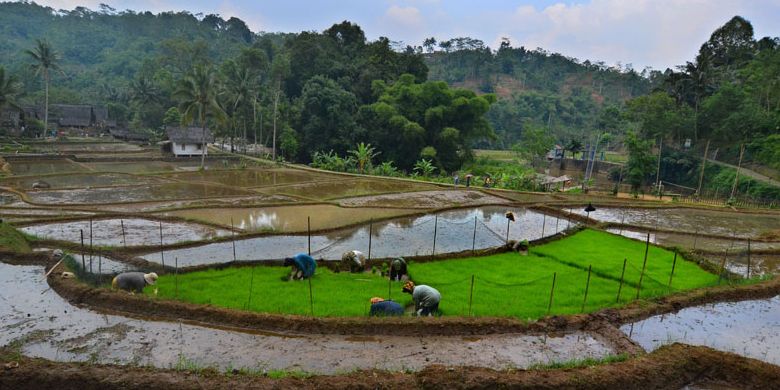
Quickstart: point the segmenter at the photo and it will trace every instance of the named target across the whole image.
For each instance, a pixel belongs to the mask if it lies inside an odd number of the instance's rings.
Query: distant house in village
[[[116,121],[109,120],[107,108],[101,106],[81,105],[51,104],[49,110],[49,118],[50,122],[56,122],[60,128],[78,128],[82,129],[89,128],[111,128],[116,126]]]
[[[205,146],[202,143],[203,133],[203,129],[198,127],[188,127],[184,128],[178,127],[168,127],[166,131],[170,143],[171,151],[176,157],[183,156],[198,156],[202,154]],[[207,144],[213,142],[214,138],[209,129],[206,129],[205,139]],[[208,154],[207,147],[206,154]]]
[[[148,142],[150,139],[149,135],[144,133],[124,128],[111,128],[108,133],[114,138],[120,140],[140,142]]]
[[[547,154],[547,159],[550,160],[558,160],[563,158],[564,154],[564,148],[560,145],[556,145],[552,148],[551,148]]]

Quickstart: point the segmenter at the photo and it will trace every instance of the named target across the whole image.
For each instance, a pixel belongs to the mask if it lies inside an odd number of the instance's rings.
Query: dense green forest
[[[631,151],[626,179],[637,187],[653,182],[658,146],[663,144],[662,176],[683,185],[695,184],[695,168],[708,140],[718,159],[736,163],[741,143],[746,145],[745,160],[780,169],[780,45],[777,38],[754,39],[751,23],[737,16],[718,29],[689,63],[664,72],[576,59],[538,49],[516,48],[507,39],[494,51],[478,40],[461,37],[439,42],[432,38],[401,49],[387,37],[369,41],[360,27],[345,20],[321,32],[281,33],[254,33],[239,19],[183,12],[154,14],[147,12],[119,11],[104,5],[97,10],[80,7],[68,12],[25,2],[0,3],[0,106],[43,105],[47,86],[49,103],[87,103],[107,106],[112,117],[130,128],[160,134],[164,126],[207,124],[218,136],[266,145],[285,158],[306,163],[352,153],[358,143],[370,144],[371,154],[388,169],[410,170],[424,159],[440,172],[451,172],[471,160],[473,147],[512,148],[528,161],[558,142],[570,151],[584,150],[598,138],[600,147]],[[44,48],[54,62],[49,68],[37,56]],[[690,138],[690,150],[682,146]]]

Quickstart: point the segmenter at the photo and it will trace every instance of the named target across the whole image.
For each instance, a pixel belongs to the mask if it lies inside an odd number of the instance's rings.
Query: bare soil
[[[292,376],[276,379],[263,375],[227,374],[209,370],[195,372],[81,363],[59,363],[46,360],[14,356],[12,351],[0,350],[0,388],[19,389],[186,389],[204,388],[259,389],[305,388],[316,389],[350,388],[357,389],[402,388],[448,389],[496,388],[573,389],[672,389],[698,383],[716,383],[737,388],[774,389],[780,381],[780,367],[708,348],[676,344],[658,349],[653,353],[618,363],[580,368],[551,370],[540,369],[499,371],[484,368],[431,366],[415,373],[390,372],[373,370],[352,372],[348,374],[299,378]]]

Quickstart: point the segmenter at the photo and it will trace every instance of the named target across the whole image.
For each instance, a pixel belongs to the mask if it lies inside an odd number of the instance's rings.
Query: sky
[[[439,41],[461,36],[477,38],[496,50],[502,38],[508,38],[514,47],[538,48],[593,62],[602,61],[608,65],[629,65],[638,70],[648,67],[661,70],[693,60],[701,44],[707,40],[712,32],[737,14],[752,22],[757,40],[765,36],[780,37],[780,0],[596,0],[562,1],[536,0],[525,1],[487,0],[470,1],[462,0],[218,0],[211,1],[198,0],[36,0],[38,4],[50,6],[56,9],[72,9],[80,5],[97,11],[101,2],[121,11],[126,9],[157,12],[186,10],[192,13],[218,14],[225,19],[234,16],[244,20],[252,31],[281,32],[322,31],[335,23],[348,20],[361,26],[370,40],[383,36],[417,46],[427,37],[434,37]]]

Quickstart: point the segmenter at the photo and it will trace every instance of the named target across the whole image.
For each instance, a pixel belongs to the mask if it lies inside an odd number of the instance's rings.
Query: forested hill
[[[664,77],[662,72],[645,69],[638,72],[630,65],[608,66],[602,62],[583,61],[539,48],[533,50],[513,47],[510,41],[505,39],[497,50],[492,50],[480,40],[464,37],[437,42],[432,38],[427,39],[421,48],[426,54],[430,79],[446,81],[452,85],[463,87],[482,93],[495,93],[498,97],[498,103],[492,106],[489,117],[499,137],[494,146],[509,147],[522,138],[523,127],[547,127],[559,141],[589,134],[600,128],[605,109],[620,107],[627,100],[649,93],[654,85],[660,83]]]

